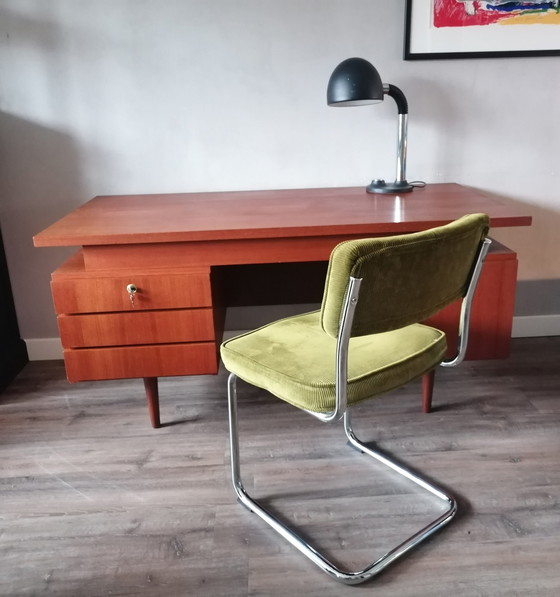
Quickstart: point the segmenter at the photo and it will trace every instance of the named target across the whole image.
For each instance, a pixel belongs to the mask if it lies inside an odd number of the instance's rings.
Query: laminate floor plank
[[[349,588],[332,581],[236,502],[230,483],[225,370],[214,376],[160,379],[162,429],[150,429],[142,380],[67,384],[61,362],[30,362],[0,397],[0,596],[58,595],[63,597],[132,596],[343,596],[348,595],[407,596],[557,596],[560,592],[560,337],[515,340],[508,360],[468,362],[456,370],[442,369],[436,375],[433,413],[421,414],[420,382],[354,409],[356,433],[452,491],[460,502],[458,518],[429,541],[367,584]],[[256,389],[239,384],[243,471],[248,489],[287,521],[296,521],[307,537],[341,563],[363,567],[439,512],[440,504],[347,445],[341,427],[324,425]]]

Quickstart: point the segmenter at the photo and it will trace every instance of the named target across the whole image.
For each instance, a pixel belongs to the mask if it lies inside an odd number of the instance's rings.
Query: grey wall
[[[401,60],[405,0],[51,0],[0,0],[0,216],[21,331],[27,340],[57,336],[49,289],[49,274],[70,251],[32,248],[31,236],[96,194],[363,185],[373,177],[389,178],[394,175],[395,108],[390,102],[367,108],[336,110],[325,106],[325,87],[332,69],[345,57],[362,56],[376,64],[384,80],[404,89],[410,104],[408,178],[437,182],[453,181],[496,192],[535,217],[532,228],[496,232],[496,237],[520,252],[520,280],[530,282],[518,308],[539,312],[540,280],[548,292],[559,292],[560,264],[558,252],[560,123],[556,110],[560,89],[559,57],[409,62]],[[545,299],[542,313],[560,314],[558,296]]]

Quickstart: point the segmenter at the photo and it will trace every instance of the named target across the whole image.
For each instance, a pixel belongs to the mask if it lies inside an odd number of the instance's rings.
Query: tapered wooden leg
[[[435,372],[435,368],[422,377],[422,411],[425,413],[431,413],[432,397],[434,384]]]
[[[160,421],[159,402],[158,379],[157,377],[146,377],[148,378],[143,378],[146,394],[150,419],[153,428],[159,428],[161,425]]]

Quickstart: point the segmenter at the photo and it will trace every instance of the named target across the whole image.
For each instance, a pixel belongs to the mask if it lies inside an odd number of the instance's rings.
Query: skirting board
[[[514,317],[513,322],[512,338],[530,337],[555,336],[560,335],[560,314],[553,315],[527,316]],[[44,339],[25,339],[25,340],[30,361],[53,360],[62,359],[62,346],[59,338],[48,338]],[[262,324],[257,323],[247,329],[251,329]],[[232,331],[225,331],[228,337],[232,335]]]
[[[57,338],[32,339],[24,339],[27,348],[29,360],[31,361],[54,360],[59,360],[63,358],[62,353],[63,351],[60,338],[56,337]]]
[[[513,318],[512,338],[532,337],[555,336],[560,335],[560,315],[556,314],[550,315],[520,316]]]

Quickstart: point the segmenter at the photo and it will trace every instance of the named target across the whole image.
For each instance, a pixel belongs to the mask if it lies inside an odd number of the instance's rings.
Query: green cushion
[[[449,224],[412,234],[346,241],[336,246],[331,255],[322,305],[322,327],[329,335],[337,337],[340,318],[340,314],[350,276],[363,279],[351,335],[368,334],[387,331],[425,320],[445,306],[464,295],[470,270],[481,243],[488,231],[489,219],[486,214],[471,214],[463,217]]]
[[[336,340],[323,332],[319,311],[281,320],[224,342],[221,348],[221,355],[226,368],[242,379],[271,393],[297,407],[316,412],[329,412],[335,408],[335,366]],[[420,324],[414,324],[394,331],[357,337],[350,339],[348,374],[348,404],[350,405],[401,386],[431,370],[441,362],[446,350],[445,334],[439,330]]]

